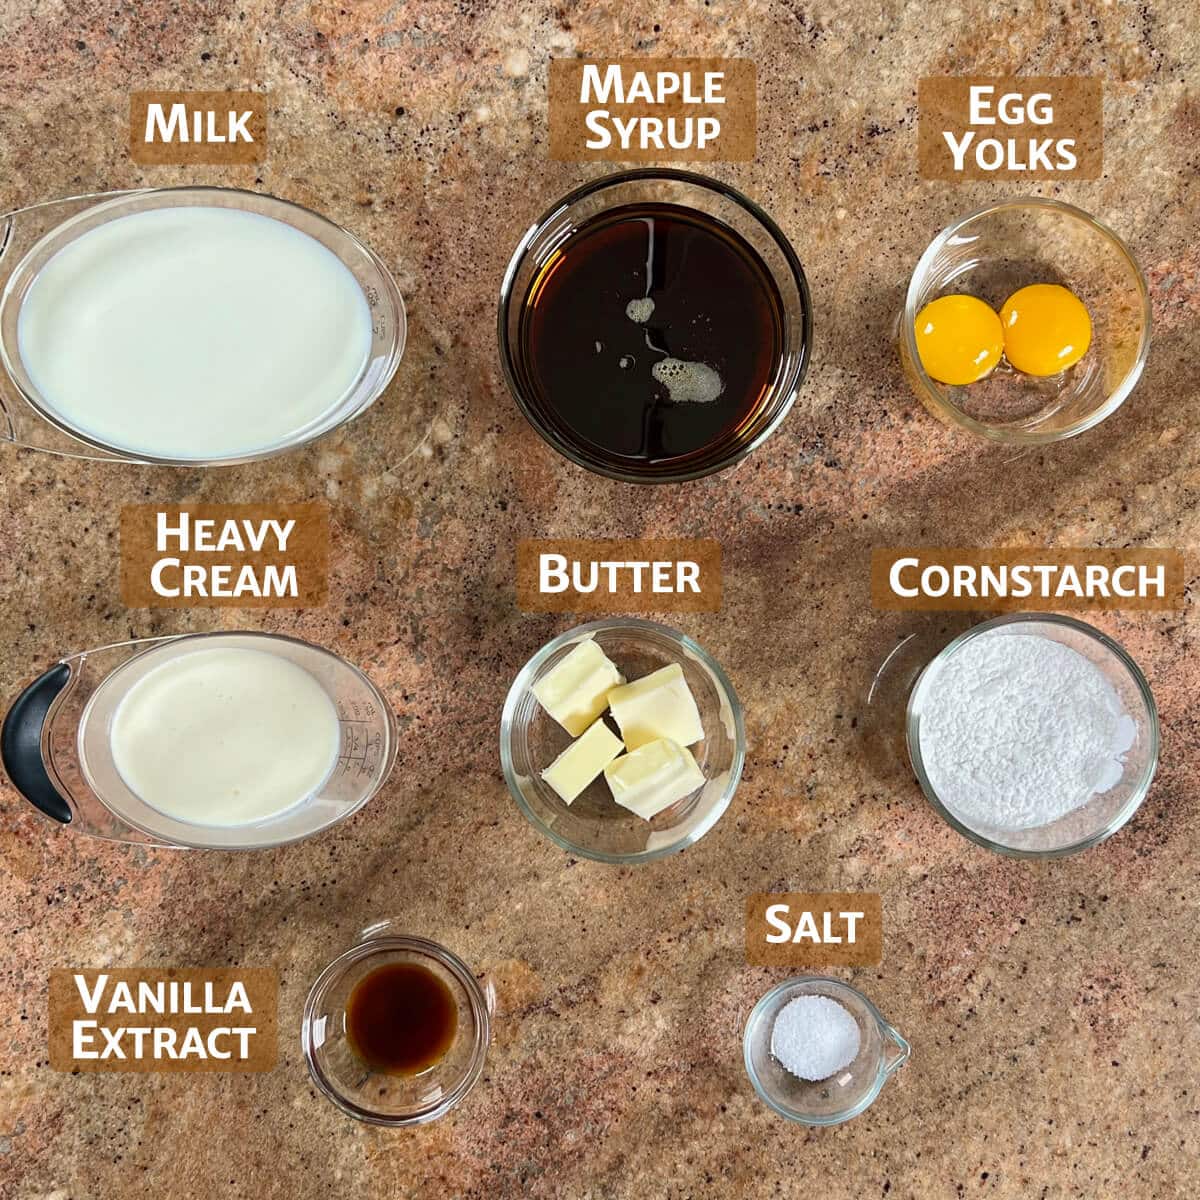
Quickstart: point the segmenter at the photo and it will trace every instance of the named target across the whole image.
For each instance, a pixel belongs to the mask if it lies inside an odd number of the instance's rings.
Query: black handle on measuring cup
[[[71,669],[67,663],[58,663],[28,685],[11,705],[0,729],[0,756],[9,779],[20,793],[44,814],[64,824],[72,820],[72,809],[50,780],[41,753],[42,733],[49,707],[70,679]]]

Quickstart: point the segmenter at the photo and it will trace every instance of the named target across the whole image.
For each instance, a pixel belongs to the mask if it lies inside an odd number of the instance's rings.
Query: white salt
[[[1011,634],[995,631],[976,636],[945,660],[930,679],[920,717],[919,744],[925,772],[942,803],[969,826],[1019,830],[1043,826],[1063,817],[1117,784],[1122,777],[1124,756],[1136,739],[1136,726],[1102,669],[1076,650],[1043,635]]]
[[[771,1033],[771,1053],[790,1073],[805,1081],[820,1081],[828,1078],[851,1064],[860,1050],[861,1036],[857,1021],[845,1007],[832,998],[818,995],[802,995],[788,1002],[776,1016]]]

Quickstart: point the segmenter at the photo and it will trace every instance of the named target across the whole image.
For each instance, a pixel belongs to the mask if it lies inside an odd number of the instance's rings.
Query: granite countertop
[[[63,653],[136,636],[245,625],[325,642],[383,685],[404,733],[389,787],[349,822],[302,845],[240,857],[111,846],[50,827],[6,786],[0,790],[0,1195],[46,1200],[134,1197],[800,1197],[1184,1197],[1200,1189],[1197,868],[1200,827],[1200,682],[1195,611],[1098,617],[1145,668],[1163,717],[1163,762],[1148,801],[1121,834],[1082,857],[1040,865],[1003,859],[968,844],[937,819],[906,769],[867,746],[865,683],[913,619],[871,611],[866,587],[872,546],[920,544],[1196,545],[1200,540],[1200,444],[1194,434],[1200,263],[1196,246],[1200,24],[1185,4],[910,5],[709,0],[660,6],[371,0],[366,3],[3,3],[0,7],[0,208],[77,192],[193,181],[257,188],[316,207],[366,240],[392,265],[409,306],[410,343],[396,383],[367,415],[306,451],[264,464],[211,472],[86,464],[0,446],[0,681],[6,694]],[[547,60],[579,52],[743,55],[758,63],[760,117],[757,161],[712,168],[765,206],[799,249],[813,289],[817,343],[809,379],[782,430],[735,470],[696,484],[648,490],[599,480],[557,458],[532,432],[504,390],[494,344],[499,276],[520,233],[552,199],[600,169],[545,161]],[[1082,204],[1127,238],[1151,280],[1156,324],[1148,371],[1129,403],[1091,434],[1047,449],[1007,454],[938,425],[908,395],[888,333],[914,261],[935,231],[1005,187],[920,182],[916,175],[915,91],[922,74],[1016,71],[1105,77],[1106,169],[1102,180],[1035,188]],[[728,669],[747,708],[748,769],[730,811],[698,846],[639,871],[572,860],[524,822],[504,789],[495,748],[501,701],[520,664],[571,619],[521,615],[513,586],[517,537],[719,535],[725,552],[724,611],[675,619]],[[310,1085],[295,1036],[307,986],[363,925],[387,915],[450,946],[495,984],[500,1006],[486,1075],[459,1111],[419,1131],[383,1131],[345,1119]],[[882,892],[887,933],[882,967],[845,972],[914,1043],[913,1059],[864,1117],[824,1132],[785,1124],[757,1101],[741,1067],[740,1029],[751,1004],[784,973],[745,966],[741,932],[747,892],[790,889]],[[47,1065],[46,980],[53,965],[273,965],[282,975],[280,1064],[267,1075],[61,1075]],[[117,513],[126,502],[328,499],[336,531],[331,596],[319,611],[125,610],[118,599]],[[270,157],[257,167],[137,168],[125,144],[131,89],[252,87],[270,90]]]

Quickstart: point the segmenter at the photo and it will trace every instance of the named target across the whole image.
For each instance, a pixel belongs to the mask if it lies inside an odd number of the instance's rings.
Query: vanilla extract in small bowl
[[[358,1120],[380,1125],[405,1126],[436,1120],[460,1103],[481,1078],[490,1037],[490,1005],[487,993],[469,967],[449,949],[427,939],[395,932],[395,922],[383,921],[365,931],[359,941],[329,964],[313,984],[306,1002],[301,1031],[302,1048],[314,1083],[339,1109]]]
[[[807,365],[812,328],[807,288],[798,259],[770,218],[744,197],[717,182],[683,172],[640,171],[607,177],[565,198],[529,231],[511,262],[500,303],[501,345],[510,388],[537,431],[566,457],[598,473],[633,482],[679,481],[709,474],[738,461],[772,432],[791,406]]]
[[[454,1042],[458,1021],[457,1004],[450,988],[437,973],[418,962],[395,962],[377,968],[357,982],[346,1006],[346,1033],[352,1050],[371,1070],[400,1075],[418,1074],[440,1062]]]

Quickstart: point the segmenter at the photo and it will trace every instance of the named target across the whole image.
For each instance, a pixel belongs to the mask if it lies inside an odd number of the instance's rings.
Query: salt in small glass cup
[[[747,1021],[743,1038],[744,1066],[757,1094],[773,1111],[789,1120],[809,1126],[833,1126],[863,1113],[878,1097],[886,1082],[910,1058],[911,1046],[865,995],[850,985],[831,977],[797,976],[776,985],[757,1002]],[[816,995],[833,999],[850,1013],[860,1030],[860,1048],[853,1062],[826,1080],[810,1082],[791,1074],[771,1052],[772,1029],[779,1012],[796,997]]]
[[[1119,643],[1083,621],[1054,614],[1016,613],[981,622],[950,642],[927,664],[911,690],[906,710],[906,741],[912,768],[927,799],[940,816],[961,835],[992,851],[1014,857],[1046,859],[1078,853],[1109,838],[1131,819],[1149,792],[1158,761],[1160,737],[1156,706],[1152,691],[1139,667]],[[1135,741],[1124,756],[1121,778],[1114,786],[1048,825],[1016,830],[982,824],[952,809],[936,790],[926,770],[921,751],[921,722],[933,681],[948,659],[976,638],[996,630],[1047,637],[1083,655],[1101,671],[1117,693],[1124,710],[1135,722]]]
[[[1139,381],[1150,349],[1151,307],[1147,281],[1127,245],[1111,230],[1080,208],[1049,198],[1025,197],[996,203],[966,215],[939,233],[922,255],[909,283],[898,336],[902,368],[915,395],[938,419],[992,441],[1009,444],[1041,444],[1069,438],[1090,429],[1115,412]],[[1086,304],[1092,321],[1092,344],[1079,362],[1054,377],[1035,377],[1018,372],[1004,360],[984,379],[963,387],[934,381],[922,365],[916,341],[916,321],[921,309],[938,296],[955,293],[975,295],[997,311],[1019,288],[1038,283],[1061,284]]]
[[[301,1033],[302,1047],[313,1083],[344,1113],[367,1124],[398,1127],[424,1124],[442,1117],[464,1099],[482,1075],[490,1038],[490,1016],[487,995],[466,964],[451,951],[428,939],[389,932],[393,922],[384,922],[365,931],[361,940],[329,964],[313,984],[305,1004]],[[346,1008],[355,986],[375,969],[397,963],[416,963],[433,972],[449,988],[457,1008],[457,1026],[451,1046],[438,1062],[418,1073],[404,1075],[375,1071],[354,1054],[346,1033]]]
[[[746,752],[742,709],[731,683],[717,662],[691,638],[666,626],[636,618],[612,618],[589,623],[567,631],[544,646],[517,675],[506,700],[501,721],[500,748],[503,772],[514,801],[533,826],[568,852],[597,861],[620,865],[648,862],[679,851],[695,843],[714,826],[731,801],[740,779]],[[578,643],[592,638],[631,682],[672,663],[679,663],[697,704],[705,736],[691,751],[706,778],[705,786],[647,821],[615,803],[602,774],[569,806],[541,779],[541,773],[573,740],[545,711],[532,695],[532,687]]]

